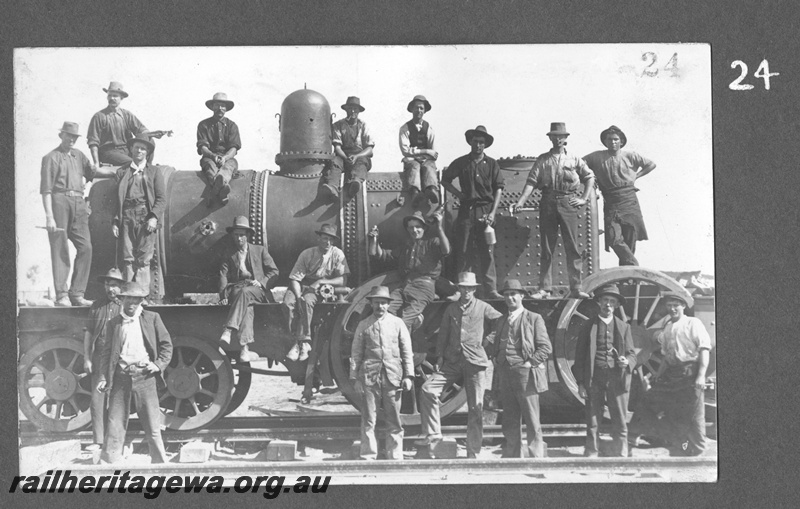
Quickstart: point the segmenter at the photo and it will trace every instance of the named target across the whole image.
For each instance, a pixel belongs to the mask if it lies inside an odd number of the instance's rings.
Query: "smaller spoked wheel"
[[[231,399],[234,389],[232,369],[227,358],[217,347],[197,338],[185,337],[176,337],[173,343],[173,353],[171,361],[165,371],[166,390],[162,390],[158,396],[166,427],[177,430],[195,430],[211,424],[223,415]]]
[[[19,405],[24,415],[40,429],[51,432],[74,432],[89,426],[91,422],[91,375],[84,370],[83,343],[73,338],[65,337],[49,338],[38,343],[23,355],[18,366],[18,381]]]

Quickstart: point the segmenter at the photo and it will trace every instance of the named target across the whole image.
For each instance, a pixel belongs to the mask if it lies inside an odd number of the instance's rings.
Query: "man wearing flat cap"
[[[402,320],[388,312],[391,298],[388,287],[376,285],[366,297],[369,301],[373,313],[358,324],[352,342],[350,362],[350,380],[358,394],[362,396],[361,411],[361,441],[360,458],[367,460],[377,460],[377,445],[375,433],[377,414],[380,408],[386,428],[386,459],[403,460],[403,429],[400,416],[400,407],[402,392],[411,390],[413,386],[414,368],[410,334]]]
[[[630,326],[624,321],[614,315],[615,310],[624,304],[625,300],[614,283],[600,288],[594,292],[594,297],[600,308],[599,314],[584,323],[578,334],[574,363],[572,368],[579,390],[579,396],[585,400],[587,435],[584,455],[588,457],[597,457],[599,452],[598,424],[602,421],[604,414],[604,405],[608,406],[612,428],[612,447],[609,455],[628,457],[627,422],[627,412],[632,370],[636,367],[636,356]]]
[[[693,305],[693,299],[686,293],[669,292],[663,293],[662,299],[665,303],[669,319],[665,327],[654,335],[654,339],[658,342],[663,359],[655,374],[652,388],[646,392],[635,412],[629,427],[633,444],[640,435],[651,436],[651,430],[667,442],[671,454],[677,456],[699,456],[706,448],[704,391],[710,356],[711,342],[709,334],[699,318],[685,316],[685,310]]]
[[[90,182],[96,177],[109,177],[114,175],[113,171],[107,171],[96,166],[79,150],[75,149],[74,144],[79,136],[79,127],[77,123],[66,121],[59,132],[60,145],[42,158],[40,192],[46,217],[45,227],[47,231],[50,245],[52,269],[56,298],[56,306],[88,306],[92,302],[85,299],[84,295],[88,281],[92,258],[92,246],[88,223],[89,211],[84,198],[84,178]],[[66,285],[70,269],[69,249],[68,241],[72,242],[76,250],[71,285]]]
[[[600,140],[608,149],[590,153],[583,158],[594,173],[597,185],[602,193],[604,202],[605,250],[612,249],[619,258],[619,265],[640,265],[635,257],[636,241],[647,240],[647,233],[636,194],[638,190],[635,186],[636,181],[655,169],[656,164],[635,152],[621,150],[627,143],[626,134],[619,128],[613,125],[601,132]]]
[[[212,99],[206,101],[206,107],[213,111],[213,115],[199,123],[197,129],[197,152],[201,156],[200,164],[204,177],[211,187],[213,196],[217,196],[223,203],[227,203],[230,190],[229,182],[238,168],[238,163],[235,157],[241,148],[241,142],[238,126],[231,120],[224,115],[233,109],[234,103],[225,93],[219,92],[213,95]]]
[[[493,250],[494,246],[486,242],[485,229],[495,224],[495,217],[505,185],[498,162],[485,154],[484,150],[492,146],[494,138],[480,125],[465,132],[466,141],[471,147],[470,153],[453,161],[443,174],[442,185],[459,199],[459,211],[453,229],[457,272],[473,270],[477,275],[482,287],[479,295],[484,298],[501,298],[496,289],[496,270]],[[456,188],[452,183],[457,177],[460,189]]]
[[[166,386],[163,374],[172,357],[173,346],[170,335],[158,313],[142,309],[142,303],[149,293],[148,289],[137,283],[127,283],[120,294],[122,300],[120,313],[107,322],[107,337],[101,357],[99,392],[108,391],[109,398],[107,430],[100,460],[113,463],[121,459],[127,428],[132,396],[149,448],[152,463],[165,463],[168,459],[161,436],[161,414],[157,388]]]
[[[500,381],[500,394],[503,407],[502,429],[505,440],[502,457],[544,457],[544,447],[540,417],[539,394],[548,390],[547,360],[552,348],[542,316],[523,307],[522,301],[527,292],[518,280],[510,279],[505,282],[502,290],[508,313],[498,320],[496,337],[486,352],[495,359]],[[521,444],[521,422],[527,426],[527,447],[523,448]]]
[[[253,320],[254,314],[252,304],[259,303],[273,302],[271,288],[275,285],[279,272],[266,247],[248,243],[248,236],[254,234],[254,230],[250,227],[249,220],[244,216],[236,216],[231,227],[225,229],[232,238],[235,250],[224,258],[220,267],[219,282],[220,303],[224,305],[230,303],[230,309],[220,340],[225,343],[230,343],[233,332],[238,331],[240,349],[240,362],[250,362],[258,359],[258,354],[249,350],[249,344],[254,342]]]
[[[503,314],[474,296],[478,285],[474,272],[463,272],[458,275],[459,301],[449,304],[442,317],[436,349],[437,360],[433,373],[422,386],[420,402],[420,408],[423,439],[417,445],[429,446],[433,451],[436,442],[442,439],[439,398],[446,387],[456,384],[466,388],[468,410],[467,433],[467,458],[476,458],[481,449],[483,438],[483,427],[482,418],[486,369],[491,365],[483,345],[486,335],[485,324],[494,324]]]
[[[289,327],[296,339],[294,346],[287,355],[287,359],[294,361],[305,361],[311,349],[311,326],[315,304],[318,300],[318,291],[322,285],[330,285],[334,287],[346,287],[346,277],[350,273],[345,254],[334,243],[340,241],[335,224],[323,224],[316,232],[318,241],[316,246],[308,248],[301,252],[289,276],[289,287],[285,295],[283,303],[288,312]]]
[[[136,281],[144,288],[149,289],[151,278],[150,267],[154,254],[158,228],[163,224],[163,214],[166,207],[166,187],[164,177],[159,167],[147,163],[147,157],[153,153],[154,146],[147,135],[140,135],[127,141],[132,160],[118,169],[116,175],[118,185],[116,213],[112,226],[112,233],[118,240],[118,251],[121,255],[123,275],[126,281]]]
[[[581,290],[582,251],[578,249],[578,215],[584,210],[595,183],[594,175],[583,159],[568,154],[566,147],[569,134],[564,123],[554,122],[547,134],[552,144],[551,150],[538,156],[530,172],[522,193],[516,204],[509,208],[511,214],[523,206],[534,189],[540,189],[542,194],[539,206],[539,221],[541,236],[540,275],[540,286],[538,292],[532,296],[537,299],[547,298],[552,292],[552,276],[551,272],[552,256],[560,230],[566,255],[571,298],[589,298],[589,295]],[[578,196],[581,183],[584,187],[582,193]]]
[[[369,232],[369,254],[382,260],[397,260],[398,269],[403,277],[403,283],[392,292],[392,300],[389,311],[400,316],[412,335],[423,322],[422,313],[427,305],[435,299],[435,283],[441,274],[442,266],[442,259],[450,253],[450,244],[442,225],[442,213],[438,210],[432,217],[435,236],[427,238],[425,236],[429,226],[421,211],[415,211],[412,215],[406,216],[402,221],[408,236],[407,244],[395,251],[381,248],[378,237],[379,233],[376,226]]]
[[[345,118],[334,123],[332,127],[332,141],[334,152],[334,157],[330,165],[323,173],[321,180],[321,191],[333,199],[338,198],[339,193],[340,177],[344,171],[345,177],[344,181],[349,197],[355,196],[367,178],[367,174],[371,167],[371,159],[375,143],[365,122],[359,119],[359,114],[365,110],[358,97],[352,96],[340,107],[348,113]]]
[[[120,271],[116,268],[112,268],[104,275],[100,276],[96,279],[103,284],[105,295],[94,302],[90,308],[88,321],[84,336],[84,369],[91,377],[92,391],[90,408],[92,421],[93,444],[87,449],[92,450],[100,449],[104,440],[106,412],[105,402],[106,398],[104,393],[97,390],[101,377],[101,355],[107,339],[106,334],[106,325],[111,319],[119,314],[121,307],[119,296],[121,289],[125,282]]]
[[[432,127],[423,117],[431,108],[430,102],[422,95],[417,95],[408,104],[407,109],[412,115],[412,119],[402,125],[399,132],[399,138],[400,150],[403,156],[404,174],[403,173],[404,191],[417,205],[421,191],[430,202],[435,204],[439,202],[438,189],[438,176],[435,162],[438,157],[438,153],[434,148],[435,133]],[[405,198],[401,192],[398,202],[403,206]]]
[[[134,137],[148,133],[148,130],[133,113],[120,107],[121,101],[129,95],[120,82],[112,81],[107,88],[102,88],[107,94],[108,106],[94,114],[90,122],[87,135],[87,140],[94,163],[99,167],[101,163],[116,166],[120,166],[130,162],[131,158],[128,149],[128,144]]]

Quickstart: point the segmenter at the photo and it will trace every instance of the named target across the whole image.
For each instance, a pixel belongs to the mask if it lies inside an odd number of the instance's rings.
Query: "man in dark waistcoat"
[[[398,197],[398,203],[402,206],[405,202],[404,192],[417,206],[422,195],[434,204],[439,202],[438,189],[438,178],[436,166],[436,161],[438,154],[434,148],[435,134],[431,125],[422,116],[431,109],[430,102],[422,95],[417,95],[408,104],[407,109],[412,115],[412,119],[402,125],[399,132],[399,142],[404,170],[403,178],[404,190]]]
[[[332,127],[332,141],[334,152],[334,157],[329,167],[325,169],[320,181],[322,193],[333,199],[338,199],[341,174],[345,173],[345,185],[350,198],[356,195],[367,178],[367,174],[371,167],[371,159],[375,143],[365,122],[359,119],[359,114],[365,110],[358,97],[352,96],[340,107],[347,112],[347,117],[334,123]]]
[[[206,101],[206,107],[213,111],[213,115],[209,118],[202,120],[197,126],[197,152],[201,156],[200,164],[204,177],[212,189],[212,194],[220,199],[223,203],[227,203],[230,190],[229,182],[238,168],[238,163],[235,157],[241,148],[241,142],[238,126],[231,120],[225,116],[227,112],[233,110],[234,102],[228,99],[226,93],[218,92],[210,100]]]

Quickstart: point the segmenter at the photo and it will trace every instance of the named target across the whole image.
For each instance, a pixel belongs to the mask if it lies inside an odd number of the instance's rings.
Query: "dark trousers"
[[[101,354],[100,349],[96,346],[92,356],[91,395],[91,400],[90,409],[92,421],[93,444],[104,444],[105,424],[107,419],[106,402],[107,393],[96,391],[100,380],[100,362]]]
[[[229,184],[230,181],[234,172],[238,170],[238,163],[235,158],[228,159],[221,169],[213,159],[205,156],[201,158],[200,165],[204,176],[209,185],[213,185],[215,179],[218,175],[222,175],[223,179],[223,184]]]
[[[101,459],[112,463],[121,459],[127,428],[130,410],[131,397],[133,396],[136,411],[148,442],[150,451],[150,455],[153,463],[164,463],[168,460],[161,435],[161,415],[158,398],[156,380],[156,374],[145,376],[127,374],[117,367],[109,397],[109,403],[107,429]]]
[[[558,233],[560,229],[567,261],[570,289],[579,288],[581,283],[582,257],[577,245],[578,231],[578,215],[581,209],[575,208],[569,204],[570,195],[558,196],[551,194],[544,194],[540,202],[540,229],[541,235],[540,278],[540,289],[550,289],[552,285],[551,265],[553,252],[557,244]]]
[[[98,158],[101,164],[108,164],[114,166],[122,166],[132,161],[128,148],[124,145],[117,147],[109,145],[98,149]],[[152,164],[154,151],[151,151],[147,157],[147,162]],[[151,138],[151,143],[156,144],[156,140]]]
[[[459,384],[466,388],[468,410],[467,435],[467,452],[477,455],[480,451],[483,439],[483,423],[482,419],[486,366],[478,366],[462,360],[460,365],[445,363],[440,373],[433,373],[422,386],[421,393],[421,431],[424,436],[441,435],[440,397],[444,389],[455,384]]]
[[[334,156],[333,160],[323,173],[322,180],[322,184],[327,184],[338,190],[341,176],[344,171],[345,175],[345,185],[353,181],[362,182],[366,181],[368,172],[372,166],[370,157],[360,157],[356,159],[355,163],[350,163],[349,160],[345,160],[338,156]]]
[[[639,264],[635,256],[636,243],[638,235],[635,226],[616,220],[612,220],[605,227],[610,228],[608,236],[611,248],[618,257],[620,266],[632,265],[637,267]]]
[[[309,286],[301,286],[301,298],[297,299],[294,293],[290,290],[285,293],[283,305],[287,313],[289,328],[296,338],[302,340],[311,340],[311,325],[315,304],[319,301],[315,290]]]
[[[529,366],[521,365],[512,367],[504,362],[499,364],[501,396],[503,406],[502,429],[505,440],[503,447],[502,457],[532,457],[539,458],[544,457],[544,444],[540,419],[539,395],[534,391],[528,390],[528,380],[531,375],[531,370]],[[521,425],[523,421],[526,425],[527,431],[527,448],[521,448]]]
[[[60,193],[53,193],[52,198],[52,207],[54,220],[57,227],[66,230],[48,233],[50,245],[52,270],[55,290],[58,298],[68,295],[73,298],[83,296],[87,285],[92,259],[92,247],[88,222],[89,213],[83,195],[70,196]],[[68,241],[72,242],[76,249],[71,285],[67,288],[67,280],[70,269],[69,249]]]
[[[457,272],[470,271],[475,272],[485,294],[496,292],[496,268],[493,250],[494,246],[486,243],[484,232],[486,225],[478,220],[491,211],[491,205],[482,205],[466,210],[460,211],[454,226],[454,236],[456,264]]]
[[[423,312],[427,305],[435,299],[435,282],[429,278],[417,278],[396,289],[390,294],[391,298],[390,305],[388,311],[393,314],[401,318],[411,334],[414,332],[413,328],[416,320]]]
[[[377,442],[375,429],[379,408],[382,422],[386,427],[386,449],[387,459],[403,460],[402,447],[404,434],[400,416],[400,404],[403,391],[388,381],[386,370],[382,368],[380,376],[373,385],[365,386],[362,399],[361,420],[361,438],[360,455],[362,459],[372,460],[377,459]]]
[[[604,406],[608,405],[612,428],[612,448],[611,455],[627,457],[628,453],[627,430],[627,419],[628,393],[625,387],[625,382],[622,377],[631,377],[628,373],[622,374],[620,368],[599,368],[595,366],[592,380],[588,390],[589,394],[586,406],[587,436],[585,448],[585,454],[598,454],[598,424],[603,421],[604,411]]]
[[[437,187],[439,185],[435,161],[427,158],[423,163],[416,160],[404,161],[404,177],[405,189],[416,188],[419,192],[429,187]]]
[[[120,234],[121,239],[123,266],[123,275],[127,281],[135,280],[146,289],[150,289],[150,265],[154,254],[157,232],[150,233],[147,229],[147,220],[148,210],[144,204],[136,207],[123,210],[122,225]]]
[[[239,341],[240,345],[245,345],[254,342],[254,337],[253,326],[254,316],[253,303],[267,303],[267,293],[263,288],[256,286],[246,286],[242,284],[238,284],[231,287],[228,298],[230,306],[226,327],[233,329],[238,330]]]

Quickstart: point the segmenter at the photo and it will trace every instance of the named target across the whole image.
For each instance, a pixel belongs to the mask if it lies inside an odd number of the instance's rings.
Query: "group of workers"
[[[521,306],[527,293],[518,280],[509,279],[498,293],[492,244],[487,241],[483,230],[494,223],[505,183],[497,161],[484,153],[495,141],[483,125],[464,132],[471,152],[454,160],[443,173],[441,185],[461,202],[453,231],[455,250],[444,231],[440,207],[427,218],[419,209],[403,219],[408,241],[398,250],[382,248],[377,227],[368,234],[369,255],[384,260],[395,259],[403,282],[396,288],[376,287],[368,296],[373,311],[356,329],[351,358],[351,380],[363,398],[361,456],[376,458],[375,425],[377,409],[382,407],[389,431],[387,457],[401,459],[402,435],[398,408],[402,391],[411,389],[414,368],[411,341],[423,323],[423,310],[436,296],[444,258],[454,250],[458,281],[440,328],[434,373],[422,387],[421,408],[424,438],[420,445],[433,451],[442,437],[439,416],[439,398],[444,388],[457,382],[466,388],[469,408],[467,450],[469,458],[478,455],[482,440],[482,410],[486,368],[496,359],[504,412],[504,457],[543,456],[538,394],[548,389],[546,361],[552,351],[543,318]],[[131,393],[147,429],[154,461],[165,460],[157,419],[156,384],[172,354],[169,336],[156,312],[142,311],[141,304],[150,292],[150,269],[158,227],[162,227],[165,196],[164,175],[150,163],[159,132],[152,133],[119,103],[128,95],[121,84],[113,81],[106,90],[108,107],[93,115],[87,135],[92,161],[73,146],[80,135],[75,122],[65,122],[59,134],[61,144],[43,158],[41,191],[50,241],[57,306],[91,305],[91,324],[86,333],[86,371],[91,373],[96,394],[92,404],[95,444],[104,444],[104,459],[119,458]],[[606,148],[581,158],[566,153],[568,132],[564,123],[552,123],[548,133],[553,148],[537,157],[519,200],[509,208],[512,215],[524,205],[534,189],[540,189],[541,264],[539,289],[531,297],[542,300],[551,293],[550,265],[559,230],[567,256],[571,298],[590,298],[581,288],[582,254],[576,246],[578,215],[596,184],[604,196],[606,248],[614,249],[622,265],[636,265],[635,244],[647,237],[636,195],[635,181],[653,170],[656,164],[634,152],[622,151],[628,139],[616,125],[604,130],[599,137]],[[613,286],[596,291],[600,313],[581,334],[576,353],[575,376],[587,405],[587,456],[597,455],[597,425],[606,403],[611,409],[616,454],[627,454],[626,410],[630,376],[636,364],[629,327],[613,313],[625,300]],[[228,344],[236,338],[242,363],[259,357],[248,349],[253,340],[253,303],[270,302],[279,270],[265,247],[248,242],[254,232],[245,216],[238,216],[227,230],[235,247],[221,262],[219,278],[220,303],[231,306],[219,340]],[[290,283],[284,298],[287,324],[296,339],[286,359],[304,362],[311,351],[313,311],[322,286],[344,287],[349,270],[335,225],[323,224],[317,232],[318,244],[301,252],[289,276]],[[691,439],[682,443],[684,452],[703,451],[703,427],[697,423],[710,344],[702,323],[682,314],[687,303],[677,294],[667,297],[672,323],[662,332],[661,343],[666,359],[656,376],[676,384],[693,379],[677,411],[683,424],[690,406]],[[119,184],[112,230],[118,241],[122,270],[113,269],[102,278],[107,295],[93,304],[84,297],[92,257],[83,183],[97,177],[115,178]],[[433,127],[422,117],[431,109],[430,101],[418,94],[406,106],[413,117],[399,129],[404,185],[397,202],[440,202]],[[342,106],[348,116],[332,125],[333,161],[322,174],[319,191],[338,198],[342,173],[347,193],[354,196],[365,182],[375,144],[365,123],[357,117],[364,109],[358,97],[349,97]],[[214,197],[226,203],[241,141],[236,124],[225,116],[235,105],[224,93],[217,93],[205,104],[214,114],[197,125],[197,146],[202,173]],[[67,286],[69,239],[77,249],[71,286]],[[506,300],[507,314],[502,314],[478,298]],[[494,341],[485,341],[484,323],[493,323]],[[528,447],[521,447],[521,422],[528,428]],[[103,415],[105,391],[109,393],[107,419]],[[665,391],[671,404],[679,392]]]

